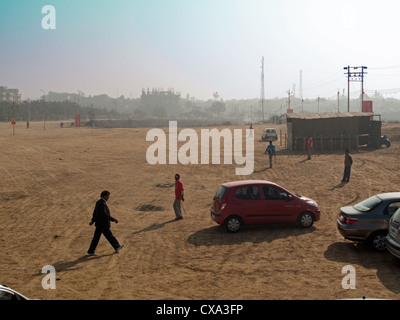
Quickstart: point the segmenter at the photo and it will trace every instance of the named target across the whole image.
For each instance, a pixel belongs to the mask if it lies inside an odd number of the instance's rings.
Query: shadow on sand
[[[56,272],[60,272],[77,270],[83,268],[81,267],[77,267],[78,265],[89,261],[101,259],[116,254],[114,251],[113,253],[95,256],[84,255],[72,261],[62,262],[64,261],[59,261],[51,265],[55,268]],[[43,274],[41,270],[37,273],[32,275],[35,276],[44,276],[44,272]]]
[[[133,232],[133,235],[139,234],[143,232],[148,232],[158,230],[162,228],[166,225],[170,223],[176,222],[178,220],[173,219],[162,223],[156,223],[150,226],[138,231]]]
[[[400,259],[397,259],[388,252],[377,252],[372,247],[365,244],[356,244],[352,242],[337,242],[330,245],[324,253],[325,258],[331,261],[338,262],[344,265],[342,266],[351,265],[355,267],[357,272],[357,266],[368,269],[377,270],[377,276],[382,285],[392,292],[397,294],[400,293]]]
[[[271,225],[250,226],[246,226],[241,229],[240,232],[232,234],[227,232],[223,226],[216,226],[199,230],[188,237],[187,242],[196,246],[213,246],[217,245],[220,246],[247,243],[245,242],[260,243],[265,242],[269,243],[278,239],[286,238],[292,236],[298,236],[313,232],[317,229],[314,227],[307,229],[303,229],[291,224],[269,224]]]
[[[338,185],[334,186],[330,189],[332,191],[336,189],[339,189],[345,186],[347,184],[344,182],[340,182]]]

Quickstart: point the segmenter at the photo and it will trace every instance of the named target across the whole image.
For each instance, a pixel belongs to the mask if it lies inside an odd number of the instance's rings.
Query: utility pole
[[[360,68],[362,68],[361,77],[361,112],[363,108],[364,96],[364,75],[367,73],[363,71],[368,68],[363,66]]]
[[[356,82],[361,82],[361,111],[362,109],[364,98],[364,79],[366,74],[367,74],[364,70],[368,69],[368,68],[364,66],[358,67],[353,67],[348,66],[343,69],[348,71],[344,74],[347,75],[348,79],[348,112],[350,112],[350,83],[351,81]]]
[[[12,123],[13,127],[13,137],[15,133],[15,94],[13,97],[13,120],[12,119],[13,125]]]
[[[46,129],[46,123],[45,119],[46,107],[46,103],[45,101],[46,97],[46,93],[43,89],[41,90],[44,94],[43,99],[43,105],[44,109],[43,114],[43,128],[45,132]]]
[[[30,117],[30,100],[29,99],[27,100],[28,104],[28,114],[27,125],[27,129],[29,129]]]
[[[350,109],[350,66],[346,67],[344,67],[344,71],[345,70],[349,71],[347,72],[348,80],[348,101],[347,106],[348,104],[348,111],[347,109],[348,113]]]
[[[261,100],[262,112],[263,122],[265,122],[264,109],[265,90],[264,85],[264,56],[262,57],[262,61],[261,70],[262,68],[261,75]]]
[[[302,101],[303,99],[303,72],[304,71],[300,70],[300,77],[299,92],[299,97]]]

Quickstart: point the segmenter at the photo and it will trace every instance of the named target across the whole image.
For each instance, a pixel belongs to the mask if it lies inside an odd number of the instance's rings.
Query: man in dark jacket
[[[101,197],[96,203],[92,219],[88,225],[92,225],[94,222],[96,228],[88,252],[89,255],[96,255],[95,250],[97,246],[101,236],[103,234],[112,246],[116,253],[125,246],[119,244],[117,240],[113,235],[110,228],[110,221],[118,223],[118,220],[114,218],[110,215],[110,211],[108,207],[107,202],[110,196],[110,191],[103,191],[100,196]]]
[[[345,157],[344,166],[345,164],[343,179],[342,178],[341,182],[349,182],[350,177],[351,173],[351,169],[353,162],[353,160],[350,154],[348,149],[346,149],[345,152]]]

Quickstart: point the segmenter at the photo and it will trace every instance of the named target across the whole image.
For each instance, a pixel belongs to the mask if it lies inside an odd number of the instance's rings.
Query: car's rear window
[[[373,196],[353,206],[356,209],[362,212],[367,212],[373,209],[383,201],[378,197],[377,196]]]
[[[223,199],[228,188],[224,186],[220,186],[216,194],[215,193],[215,198],[219,200],[222,200]]]

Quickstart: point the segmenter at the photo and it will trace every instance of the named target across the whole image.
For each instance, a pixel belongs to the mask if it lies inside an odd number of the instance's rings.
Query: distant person
[[[267,154],[268,154],[269,158],[269,163],[271,169],[272,167],[272,160],[274,156],[276,157],[276,151],[275,147],[272,142],[273,141],[270,141],[268,146],[264,153]],[[276,162],[276,158],[275,159]]]
[[[348,149],[346,149],[345,152],[344,168],[344,172],[343,179],[342,178],[341,182],[349,182],[350,177],[351,173],[351,169],[353,162],[353,160],[350,154]]]
[[[178,220],[183,219],[181,207],[181,201],[184,201],[184,191],[183,184],[180,180],[180,176],[181,175],[177,174],[175,176],[175,200],[173,204],[174,211],[176,216],[176,219],[174,220]]]
[[[94,256],[97,255],[95,251],[101,236],[103,234],[112,246],[116,253],[125,246],[124,245],[120,245],[117,239],[113,235],[110,228],[110,221],[118,223],[118,220],[114,218],[110,215],[110,211],[108,207],[107,202],[110,196],[110,192],[105,190],[101,193],[100,198],[96,203],[92,219],[88,225],[93,225],[94,222],[96,227],[93,238],[91,242],[90,247],[87,253]]]
[[[311,136],[309,136],[307,140],[307,148],[308,156],[308,160],[311,160],[311,157],[313,145],[313,140]]]
[[[253,137],[253,133],[254,129],[252,124],[251,124],[249,129],[250,129],[249,137]]]
[[[29,129],[29,121],[27,121],[27,125],[26,123],[27,126],[27,129]]]

